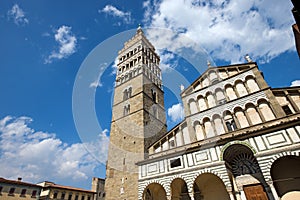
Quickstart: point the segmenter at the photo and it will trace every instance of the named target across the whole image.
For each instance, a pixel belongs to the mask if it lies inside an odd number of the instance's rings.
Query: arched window
[[[219,105],[226,103],[226,100],[223,90],[222,90],[220,88],[216,89],[216,93],[215,91],[217,103]]]
[[[123,101],[127,100],[128,99],[132,96],[132,88],[130,87],[126,89],[123,91]]]
[[[199,97],[198,98],[198,104],[200,111],[206,110],[207,109],[207,105],[205,99],[201,96]]]
[[[240,97],[247,95],[248,93],[242,81],[237,81],[236,84],[236,89]]]
[[[125,105],[124,108],[124,116],[128,115],[130,112],[130,105],[128,104],[129,105]]]
[[[207,93],[207,97],[208,105],[209,108],[216,106],[216,102],[214,97],[212,93],[208,92],[210,93]]]
[[[229,85],[225,86],[225,88],[226,94],[229,99],[229,100],[233,100],[237,98],[236,94],[232,86],[230,85]]]
[[[230,132],[236,130],[237,128],[236,124],[230,112],[226,111],[228,112],[225,112],[224,117],[225,124],[228,132]]]
[[[128,92],[126,88],[123,92],[123,100],[127,100],[128,98]]]
[[[222,120],[220,116],[216,115],[213,117],[213,119],[215,128],[217,135],[220,135],[225,133],[225,132]]]
[[[266,121],[269,121],[275,119],[275,116],[270,107],[267,101],[263,100],[262,100],[258,102],[259,105],[258,106],[260,110],[261,113]]]
[[[127,96],[129,99],[132,95],[132,88],[130,88],[132,87],[128,88],[128,92]]]
[[[236,110],[235,108],[235,115],[239,123],[241,128],[244,128],[249,126],[249,123],[242,109],[241,108],[237,108]]]
[[[195,100],[194,99],[190,99],[189,102],[190,114],[193,114],[198,112],[197,106]]]
[[[153,99],[154,103],[157,103],[157,94],[155,90],[153,89],[151,89],[152,101]]]
[[[201,126],[200,121],[199,123],[198,121],[194,123],[194,127],[197,140],[198,141],[205,139],[205,134],[203,130],[202,125]]]
[[[214,137],[215,135],[212,123],[211,122],[208,118],[206,118],[203,123],[204,123],[205,132],[208,139],[210,137]]]
[[[246,83],[251,93],[254,92],[258,91],[260,90],[254,78],[252,77],[247,77],[246,79]]]
[[[249,118],[252,124],[253,125],[254,125],[258,124],[262,122],[261,118],[259,114],[256,110],[254,105],[250,104],[251,105],[247,105],[247,107],[246,111]]]

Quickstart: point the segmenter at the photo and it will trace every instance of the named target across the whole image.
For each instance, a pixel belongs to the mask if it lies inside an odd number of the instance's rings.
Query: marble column
[[[268,184],[270,188],[271,192],[273,195],[275,200],[279,200],[282,198],[278,197],[278,196],[275,188],[273,184],[273,182],[268,182]]]
[[[194,200],[194,193],[193,192],[189,192],[190,199],[193,200]]]

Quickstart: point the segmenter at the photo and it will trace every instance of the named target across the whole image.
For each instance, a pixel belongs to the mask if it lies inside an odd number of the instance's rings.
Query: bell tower
[[[106,168],[106,182],[105,184],[106,200],[138,200],[138,169],[137,162],[147,158],[148,146],[163,135],[167,131],[164,104],[164,93],[162,87],[162,78],[159,66],[160,59],[156,52],[154,47],[145,36],[140,26],[134,35],[129,41],[125,42],[123,49],[118,52],[117,74],[115,83],[111,125],[110,134],[110,140],[107,165]]]

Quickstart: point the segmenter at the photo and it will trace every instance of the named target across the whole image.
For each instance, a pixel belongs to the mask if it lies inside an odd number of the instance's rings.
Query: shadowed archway
[[[167,200],[166,195],[165,189],[159,184],[157,183],[150,183],[145,189],[143,193],[143,200]]]
[[[188,195],[188,190],[186,182],[182,179],[181,178],[177,178],[173,180],[171,184],[171,200],[190,200],[189,193]]]
[[[222,180],[217,176],[211,173],[206,173],[199,175],[196,179],[193,186],[194,194],[194,200],[215,200],[219,199],[226,200],[230,200],[230,198],[228,194],[225,186]]]
[[[273,182],[274,186],[279,197],[283,200],[289,200],[300,199],[300,157],[298,156],[285,156],[278,159],[272,164],[271,171],[271,175]]]

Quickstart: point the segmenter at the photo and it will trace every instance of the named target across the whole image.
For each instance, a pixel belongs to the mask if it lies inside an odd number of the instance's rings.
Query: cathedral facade
[[[271,200],[283,199],[285,200],[300,199],[300,87],[272,88],[265,81],[262,73],[258,68],[257,64],[248,58],[246,63],[226,66],[210,67],[189,86],[181,91],[181,96],[185,114],[184,120],[167,132],[166,125],[161,72],[159,68],[159,56],[155,53],[155,49],[139,28],[135,36],[127,42],[119,53],[111,129],[105,188],[106,194],[106,199],[147,200]]]

